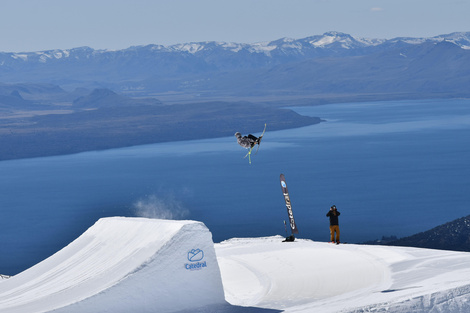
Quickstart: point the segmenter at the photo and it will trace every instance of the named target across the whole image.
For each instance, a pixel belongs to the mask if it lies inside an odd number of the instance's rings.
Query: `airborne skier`
[[[241,134],[242,133],[236,132],[235,135],[237,139],[238,144],[243,147],[247,149],[251,149],[257,144],[259,144],[259,138],[251,134],[242,137]]]
[[[235,136],[239,145],[249,150],[247,154],[244,157],[249,156],[249,162],[251,165],[251,153],[253,148],[257,143],[258,145],[258,150],[260,145],[260,144],[262,137],[263,137],[266,130],[266,125],[265,123],[264,129],[262,133],[259,137],[257,137],[251,134],[242,137],[241,133],[237,132],[236,131]]]

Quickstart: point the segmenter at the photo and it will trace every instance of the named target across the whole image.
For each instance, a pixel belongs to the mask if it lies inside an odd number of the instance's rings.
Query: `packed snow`
[[[345,244],[338,245],[299,239],[293,242],[282,242],[282,237],[269,237],[270,238],[234,239],[216,245],[216,249],[227,301],[232,304],[277,309],[287,312],[386,312],[470,312],[470,253],[400,247],[393,247]]]
[[[186,312],[256,313],[287,312],[470,312],[470,253],[411,248],[342,244],[338,245],[296,238],[295,242],[282,242],[282,236],[258,238],[237,238],[214,244],[209,230],[200,222],[115,217],[101,219],[81,236],[56,254],[20,274],[0,280],[0,311],[5,313],[24,312]]]
[[[313,41],[311,41],[311,44],[316,47],[323,47],[329,45],[333,43],[337,40],[337,37],[335,36],[325,36],[319,40]]]
[[[0,312],[4,313],[64,312],[154,312],[156,307],[161,312],[191,310],[197,305],[201,307],[221,304],[225,304],[223,289],[211,234],[203,223],[191,221],[177,221],[135,218],[106,218],[100,220],[77,239],[54,255],[33,267],[0,283]]]

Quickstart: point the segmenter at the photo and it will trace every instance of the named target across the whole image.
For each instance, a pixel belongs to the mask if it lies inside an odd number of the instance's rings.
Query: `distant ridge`
[[[97,89],[104,88],[139,96],[160,93],[179,93],[216,96],[235,95],[249,96],[272,95],[317,95],[321,93],[374,94],[412,94],[414,98],[425,97],[438,93],[440,97],[467,96],[469,78],[470,32],[459,32],[426,38],[399,37],[392,39],[376,39],[362,38],[339,32],[333,31],[300,39],[282,38],[274,41],[253,43],[202,42],[184,43],[168,46],[156,45],[136,46],[120,50],[95,50],[86,46],[73,49],[15,53],[0,52],[0,81],[7,83],[29,82],[54,84],[70,90],[77,88]],[[290,82],[288,87],[278,88]]]
[[[107,108],[111,107],[145,105],[157,105],[162,103],[159,100],[151,98],[145,99],[134,99],[121,95],[119,95],[111,90],[104,88],[98,88],[100,89],[95,89],[89,94],[85,96],[80,97],[73,101],[73,106],[76,108]]]
[[[30,52],[0,52],[2,58],[8,57],[12,59],[10,63],[17,62],[34,62],[47,63],[54,60],[75,59],[82,57],[92,58],[96,58],[104,54],[130,56],[137,51],[151,51],[155,53],[179,53],[184,52],[192,54],[201,54],[207,52],[213,52],[218,49],[237,53],[243,50],[253,53],[261,53],[272,56],[272,52],[276,50],[282,51],[287,54],[288,51],[297,52],[318,48],[329,49],[335,48],[350,49],[358,49],[367,47],[388,46],[400,43],[412,44],[416,45],[426,42],[440,42],[445,41],[450,42],[464,49],[470,49],[470,32],[457,32],[429,37],[399,37],[388,39],[356,37],[345,33],[334,31],[330,31],[320,35],[315,35],[299,39],[288,38],[286,37],[271,41],[248,43],[223,42],[213,41],[181,43],[167,46],[154,44],[138,46],[132,46],[128,48],[119,50],[110,50],[102,49],[98,50],[88,47],[78,47],[70,49],[59,49]]]
[[[465,251],[470,252],[470,215],[444,224],[427,231],[393,241],[389,242],[388,245],[399,246],[404,246],[437,249],[444,250]]]

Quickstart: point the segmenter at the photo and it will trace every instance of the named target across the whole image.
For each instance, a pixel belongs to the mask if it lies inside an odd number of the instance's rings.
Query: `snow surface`
[[[323,47],[327,45],[329,45],[333,43],[337,40],[337,37],[333,36],[325,36],[319,40],[310,42],[312,45],[318,47]]]
[[[286,312],[470,312],[470,253],[400,247],[393,247],[344,244],[338,245],[299,239],[293,242],[282,242],[283,236],[259,238],[236,238],[213,245],[210,231],[200,222],[115,217],[102,219],[69,245],[49,258],[16,276],[0,280],[0,313],[33,312],[150,312],[261,313]]]
[[[243,305],[284,310],[283,312],[435,312],[470,312],[470,253],[400,247],[392,247],[346,244],[338,245],[307,240],[297,240],[293,242],[282,242],[282,237],[269,237],[267,238],[239,239],[229,240],[216,245],[216,249],[227,301],[236,305]]]
[[[49,258],[27,270],[0,283],[0,312],[5,313],[15,312],[22,313],[47,312],[57,309],[56,312],[155,312],[155,308],[159,307],[159,312],[168,312],[189,309],[199,306],[225,304],[223,290],[211,235],[205,225],[199,222],[185,221],[156,220],[139,218],[106,218],[100,220],[72,243]],[[188,258],[192,250],[198,257],[190,261]]]

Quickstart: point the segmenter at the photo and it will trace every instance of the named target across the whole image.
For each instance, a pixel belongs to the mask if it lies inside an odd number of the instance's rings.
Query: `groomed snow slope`
[[[71,244],[37,265],[15,276],[0,281],[0,313],[35,313],[44,312],[67,313],[122,312],[235,313],[265,313],[294,312],[299,313],[322,312],[408,312],[470,312],[470,253],[399,247],[388,247],[347,244],[337,245],[298,239],[294,242],[282,242],[283,237],[233,239],[214,245],[209,231],[201,222],[159,220],[136,218],[106,218],[99,221]]]
[[[25,271],[0,283],[0,312],[9,313],[70,312],[157,312],[170,312],[190,309],[196,311],[198,307],[225,305],[223,289],[211,234],[203,223],[191,221],[175,221],[117,217],[101,219],[78,238],[69,245],[49,258]]]
[[[399,247],[388,247],[346,244],[337,245],[306,240],[297,240],[293,242],[282,242],[283,237],[232,239],[215,245],[227,302],[236,305],[246,305],[274,309],[281,309],[285,312],[390,312],[470,312],[470,253]]]

